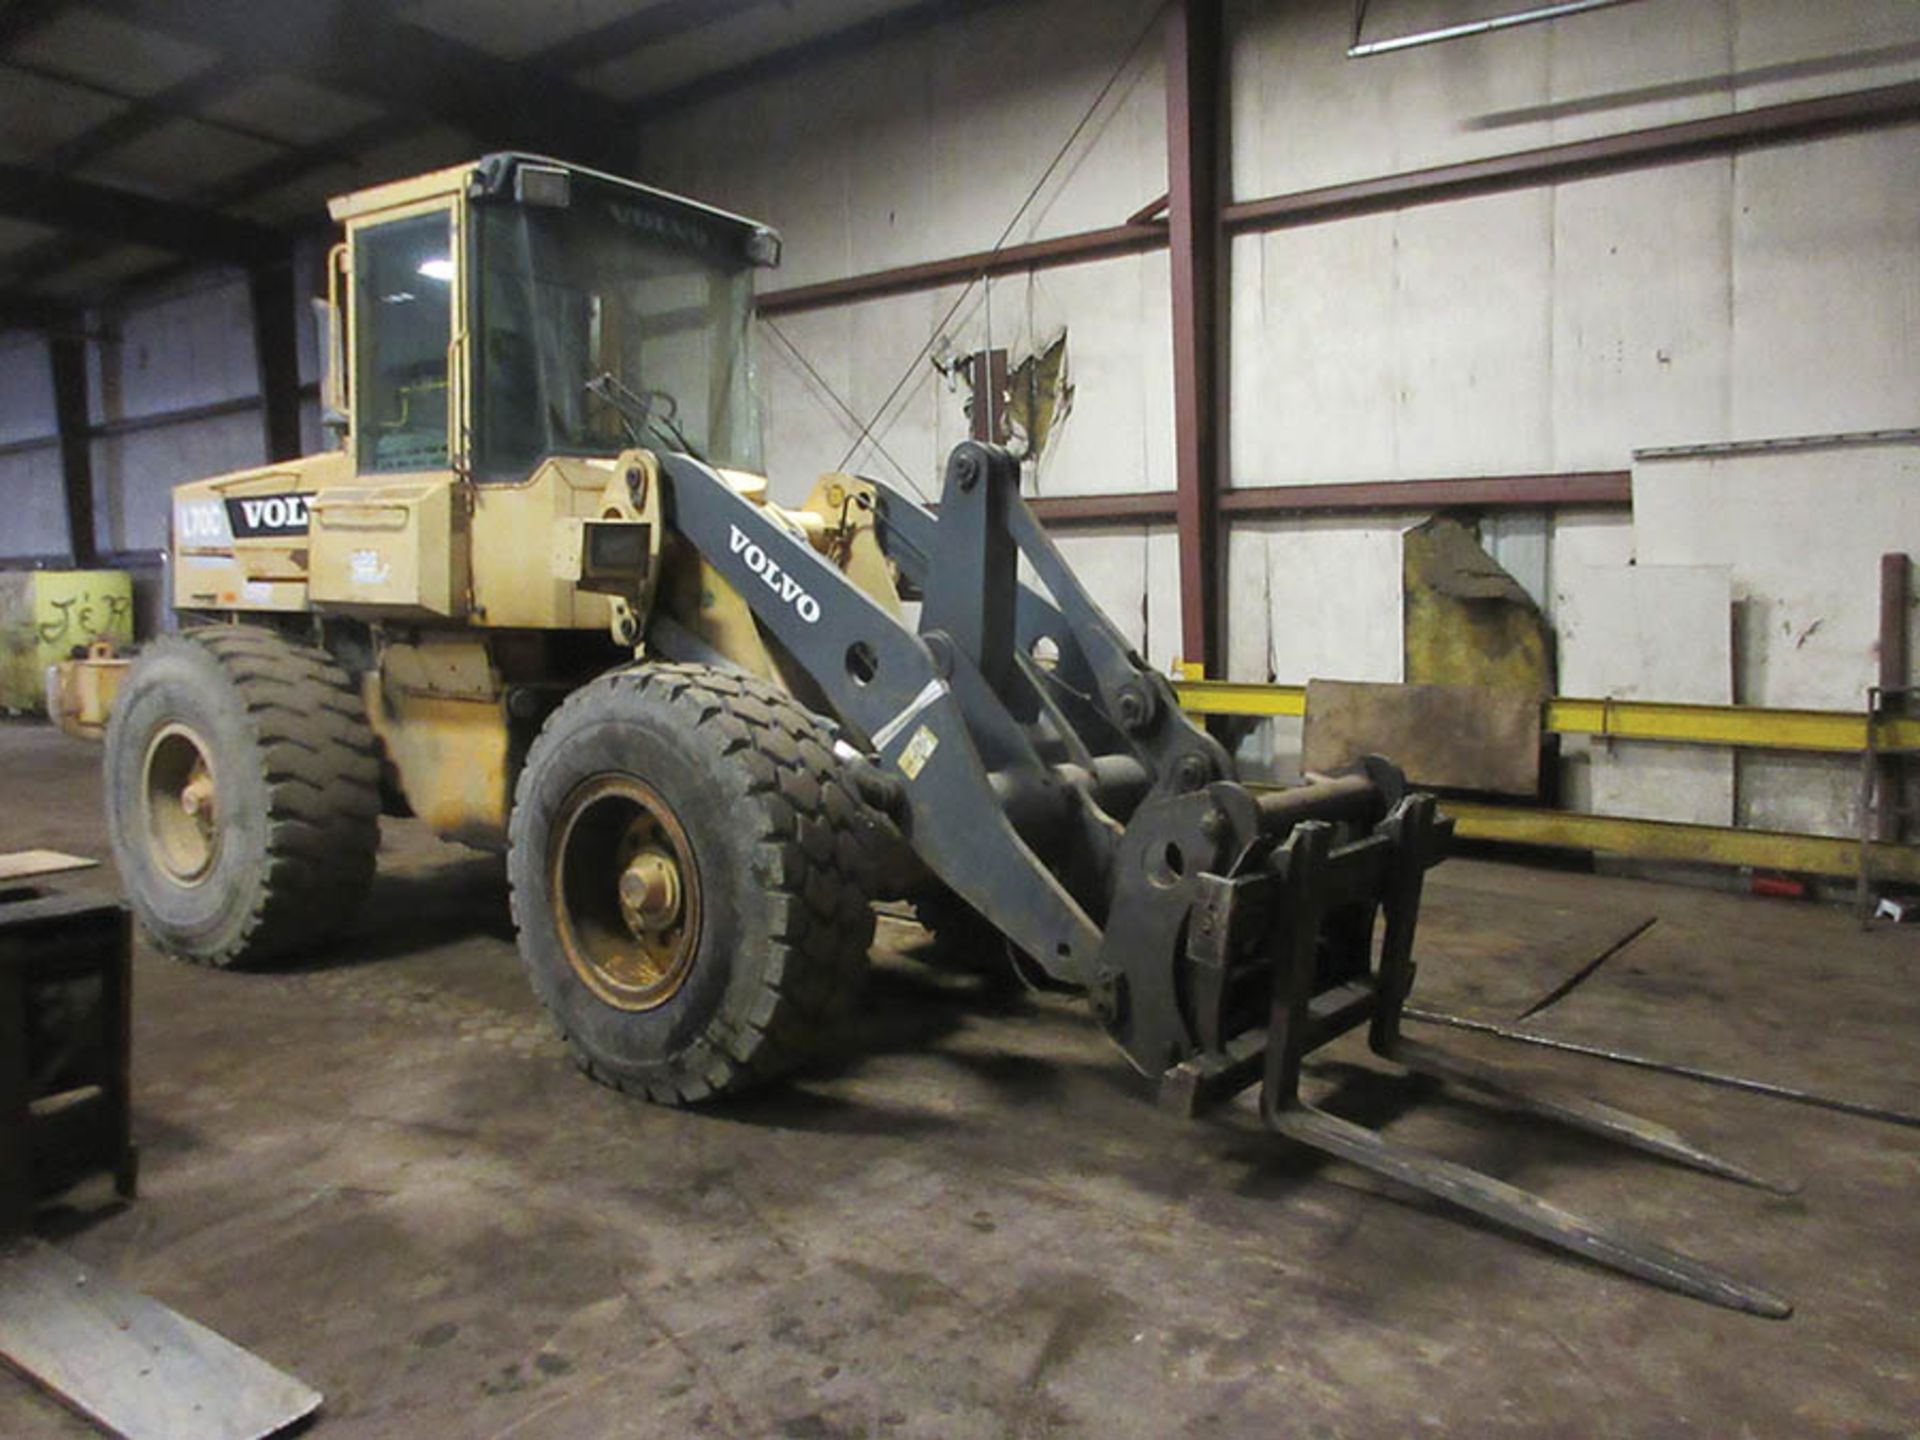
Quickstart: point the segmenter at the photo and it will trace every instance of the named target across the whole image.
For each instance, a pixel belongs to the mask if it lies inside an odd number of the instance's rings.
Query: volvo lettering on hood
[[[304,535],[310,529],[306,495],[289,493],[262,496],[230,497],[224,501],[233,537],[239,539],[267,536]]]

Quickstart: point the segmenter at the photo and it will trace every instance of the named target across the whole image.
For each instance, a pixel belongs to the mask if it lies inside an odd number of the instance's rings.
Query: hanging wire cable
[[[1026,195],[989,250],[989,258],[1003,249],[1021,220],[1133,62],[1170,7],[1172,0],[1162,0],[1141,28],[1101,88]],[[836,468],[844,469],[863,444],[872,439],[874,427],[878,425],[929,354],[976,285],[985,278],[985,268],[969,279],[870,419],[864,424]]]
[[[860,425],[860,417],[840,395],[797,345],[771,317],[762,317],[762,322],[822,391],[856,428]],[[888,451],[882,442],[875,438],[872,443],[881,456],[889,462],[907,484],[923,499],[930,499],[920,481]]]

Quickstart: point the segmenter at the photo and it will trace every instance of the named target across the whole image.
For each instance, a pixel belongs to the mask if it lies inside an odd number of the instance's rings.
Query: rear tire
[[[374,872],[379,806],[377,746],[356,687],[327,653],[292,643],[267,628],[244,626],[211,626],[156,640],[144,648],[116,698],[105,736],[105,799],[114,856],[133,910],[160,949],[182,959],[220,967],[256,964],[320,946],[353,919]]]
[[[587,1074],[607,1085],[663,1103],[691,1104],[783,1073],[815,1050],[849,1007],[864,976],[874,923],[867,885],[870,820],[846,781],[827,726],[783,691],[742,673],[689,664],[651,663],[605,675],[580,688],[549,718],[529,752],[515,795],[508,862],[518,943],[533,987]],[[657,907],[644,913],[627,905],[645,892]]]

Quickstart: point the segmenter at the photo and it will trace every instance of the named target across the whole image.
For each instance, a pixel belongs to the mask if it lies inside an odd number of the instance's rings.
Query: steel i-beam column
[[[1880,614],[1878,656],[1878,682],[1882,691],[1904,691],[1909,685],[1910,652],[1908,630],[1911,587],[1911,562],[1906,552],[1890,552],[1881,556],[1880,577]],[[1881,758],[1877,780],[1881,800],[1874,839],[1897,842],[1902,834],[1900,809],[1906,803],[1904,766],[1899,755]],[[1889,707],[1895,714],[1911,714],[1910,696],[1896,695]]]
[[[77,569],[91,566],[97,562],[91,458],[91,444],[85,338],[76,332],[53,332],[47,336],[70,554]]]
[[[249,283],[266,458],[273,463],[298,458],[301,453],[300,388],[292,263],[288,260],[257,267],[250,272]]]
[[[1224,327],[1221,316],[1226,256],[1219,216],[1224,195],[1224,127],[1221,80],[1223,22],[1221,0],[1176,0],[1167,23],[1165,50],[1169,190],[1168,223],[1171,265],[1177,518],[1183,659],[1217,676],[1225,659],[1218,501],[1226,449]]]

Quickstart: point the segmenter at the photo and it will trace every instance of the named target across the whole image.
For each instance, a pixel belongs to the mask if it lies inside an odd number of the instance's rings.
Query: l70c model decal
[[[225,512],[217,499],[176,500],[173,530],[174,545],[183,549],[227,549],[232,543],[233,535]]]

